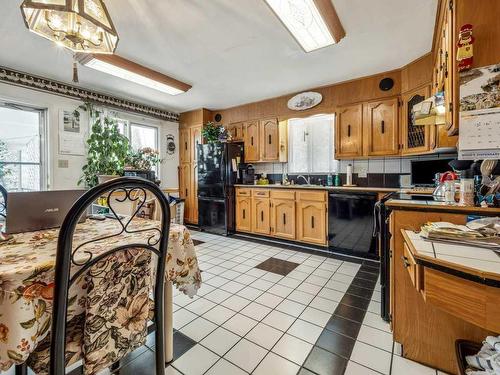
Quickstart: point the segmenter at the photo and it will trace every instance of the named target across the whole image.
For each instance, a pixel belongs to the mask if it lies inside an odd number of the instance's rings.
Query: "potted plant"
[[[222,125],[218,125],[212,122],[208,122],[202,129],[202,136],[206,143],[218,143],[230,141],[231,136],[227,131]]]
[[[82,167],[83,175],[77,184],[84,184],[89,188],[110,179],[111,179],[123,174],[124,167],[130,152],[129,140],[123,135],[119,131],[116,121],[108,117],[101,118],[101,115],[93,116],[95,121],[92,127],[92,131],[87,141],[87,163]]]
[[[148,179],[152,181],[156,181],[155,172],[153,168],[158,166],[162,161],[157,150],[153,149],[149,147],[145,147],[140,149],[136,151],[132,150],[130,151],[126,162],[125,171],[125,175],[130,175],[142,177]]]

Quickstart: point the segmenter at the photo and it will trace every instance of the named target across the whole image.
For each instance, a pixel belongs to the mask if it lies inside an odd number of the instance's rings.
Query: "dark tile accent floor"
[[[307,375],[311,374],[324,375],[343,375],[345,371],[357,337],[363,321],[374,290],[379,271],[379,263],[365,260],[353,280],[329,321],[312,349],[303,365],[299,375]]]
[[[193,239],[193,242],[194,246],[195,246],[205,243],[204,241],[200,241],[200,240]]]
[[[255,268],[285,276],[287,275],[297,267],[300,265],[297,263],[288,261],[276,258],[270,258],[254,267]]]

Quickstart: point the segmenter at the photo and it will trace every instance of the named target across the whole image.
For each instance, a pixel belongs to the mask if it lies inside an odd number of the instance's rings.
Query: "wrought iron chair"
[[[4,218],[6,218],[7,212],[7,191],[1,184],[0,186],[0,192],[2,200],[0,200],[0,216]]]
[[[49,375],[64,375],[68,360],[67,339],[72,335],[70,326],[76,324],[72,318],[67,325],[70,288],[88,273],[92,275],[89,282],[93,282],[95,273],[105,270],[116,270],[116,260],[122,253],[130,261],[136,255],[142,259],[138,264],[145,264],[144,259],[148,259],[146,269],[151,269],[153,256],[156,255],[156,273],[154,285],[154,314],[152,318],[155,326],[156,351],[156,375],[165,373],[164,329],[164,277],[166,265],[170,220],[170,209],[162,191],[152,182],[137,177],[122,177],[107,182],[88,191],[73,205],[62,224],[59,235],[55,271],[55,282],[52,317],[52,326],[50,336],[50,353],[49,352],[49,342],[46,341],[45,360],[49,357],[48,371]],[[74,245],[73,241],[76,227],[81,215],[85,215],[89,206],[99,198],[104,196],[107,198],[110,211],[119,225],[119,233],[112,233]],[[146,228],[133,226],[133,219],[137,217],[146,201],[151,195],[156,199],[157,207],[161,214],[161,220]],[[136,209],[131,217],[124,217],[116,214],[112,204],[113,199],[117,202],[123,203],[129,200],[133,202]],[[104,252],[95,255],[84,248],[97,241],[105,241],[112,247]],[[104,364],[112,369],[116,369],[120,359],[138,346],[122,350],[119,359],[115,352],[111,355],[112,363],[107,356]],[[105,349],[111,348],[116,349],[123,341],[121,334],[115,330],[115,338],[118,337],[112,346],[104,345]],[[135,242],[119,245],[118,235],[133,236]],[[144,297],[144,293],[131,299],[129,307],[139,298]],[[150,318],[148,308],[144,328]],[[97,314],[91,317],[95,320],[103,318]],[[147,293],[148,307],[151,302]],[[143,298],[142,307],[147,303]],[[85,326],[91,325],[87,319]],[[114,325],[109,331],[113,334]],[[22,373],[16,367],[16,373]],[[122,302],[124,295],[119,295]],[[150,258],[144,258],[146,253]],[[75,353],[70,351],[70,355]]]

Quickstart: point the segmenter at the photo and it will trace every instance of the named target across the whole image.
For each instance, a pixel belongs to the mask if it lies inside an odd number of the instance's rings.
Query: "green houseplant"
[[[78,183],[83,184],[88,187],[95,187],[99,182],[99,176],[108,176],[121,175],[130,152],[130,147],[129,140],[123,135],[119,131],[116,121],[108,117],[101,118],[98,112],[96,117],[91,108],[91,118],[95,118],[91,133],[87,141],[87,163],[82,167],[83,174]]]
[[[203,128],[201,133],[204,140],[208,143],[217,143],[224,142],[228,141],[230,137],[226,129],[222,125],[218,125],[212,122],[208,122]]]

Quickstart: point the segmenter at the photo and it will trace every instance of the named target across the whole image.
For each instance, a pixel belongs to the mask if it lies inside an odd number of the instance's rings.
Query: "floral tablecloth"
[[[59,229],[17,234],[10,241],[0,243],[0,371],[5,371],[13,365],[25,362],[30,354],[49,332],[51,323],[51,304],[53,293],[54,268],[58,235]],[[166,280],[171,281],[181,291],[190,296],[195,295],[201,284],[201,277],[193,243],[189,232],[184,226],[172,224],[170,228],[166,273]],[[84,223],[78,225],[74,237],[74,248],[81,243],[98,238],[102,238],[120,232],[121,228],[118,221],[111,219],[103,221],[88,220]],[[97,255],[110,248],[122,245],[143,243],[156,232],[152,230],[138,233],[123,233],[118,236],[94,242],[81,249]],[[84,300],[86,290],[84,278],[80,278],[70,290],[69,300],[77,302],[70,305],[69,315],[75,316],[82,313],[85,306]],[[151,228],[155,222],[144,220],[133,220],[128,228],[130,231]],[[88,255],[80,251],[75,256],[75,260],[84,260]],[[71,270],[75,272],[79,268],[73,265]]]

